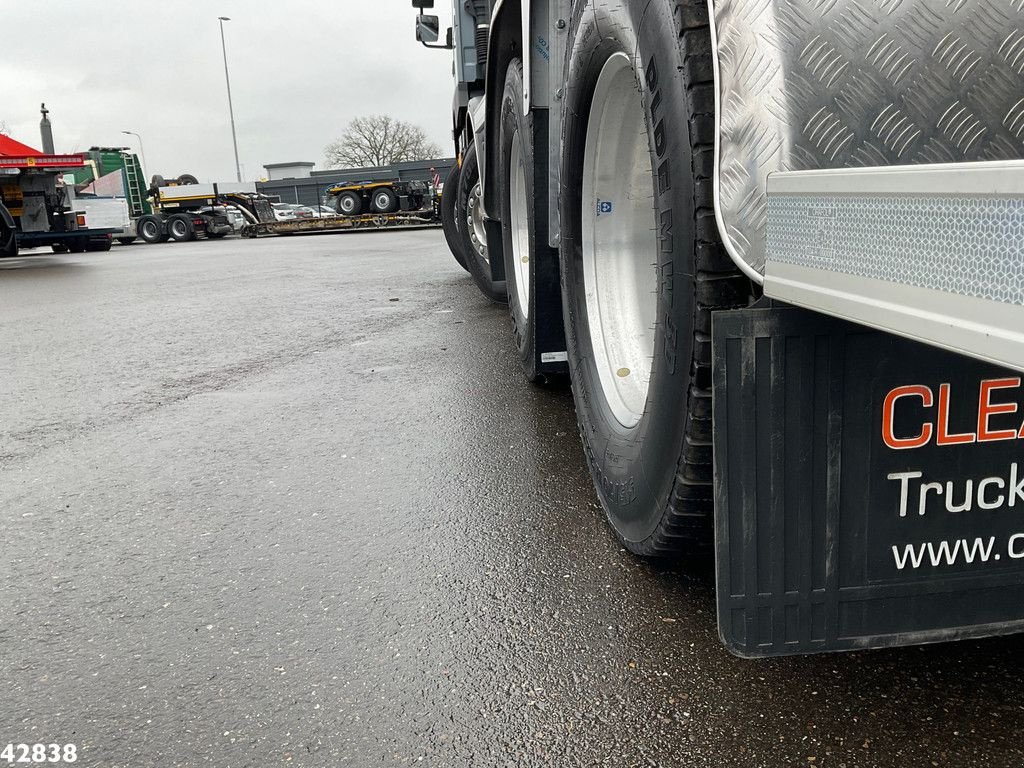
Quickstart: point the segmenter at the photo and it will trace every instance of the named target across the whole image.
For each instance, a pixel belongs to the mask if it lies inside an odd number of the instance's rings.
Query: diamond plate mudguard
[[[715,38],[718,108],[716,206],[721,234],[731,255],[753,276],[763,272],[765,260],[766,188],[768,174],[777,171],[1015,159],[1024,158],[1024,0],[710,0]]]
[[[812,312],[788,307],[718,312],[713,317],[713,380],[717,602],[720,635],[730,650],[744,658],[913,644],[1017,632],[1024,629],[1024,394],[1021,374]]]

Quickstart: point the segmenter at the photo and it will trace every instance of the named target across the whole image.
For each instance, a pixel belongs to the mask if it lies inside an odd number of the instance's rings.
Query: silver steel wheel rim
[[[484,223],[481,186],[478,181],[469,193],[467,204],[467,215],[466,220],[471,241],[474,248],[484,260],[488,262],[487,238]]]
[[[521,136],[518,131],[514,134],[511,145],[510,164],[510,227],[516,296],[521,312],[525,318],[529,311],[530,283],[530,245],[527,212],[526,171],[524,165]]]
[[[347,196],[342,198],[341,205],[343,212],[350,213],[354,208],[354,202],[353,198]]]
[[[143,234],[148,238],[155,238],[157,235],[157,229],[155,223],[151,221],[146,221],[143,225]]]
[[[186,228],[184,224],[181,220],[177,220],[172,223],[171,227],[172,233],[176,239],[181,238],[185,236],[187,232]]]
[[[627,54],[617,52],[608,59],[598,79],[588,121],[583,170],[582,209],[582,259],[587,325],[602,393],[615,419],[626,428],[636,426],[645,411],[653,361],[655,337],[657,276],[656,265],[657,242],[652,169],[643,109],[634,69]]]
[[[376,199],[376,204],[379,211],[385,211],[389,206],[390,202],[390,198],[385,194],[379,194]]]

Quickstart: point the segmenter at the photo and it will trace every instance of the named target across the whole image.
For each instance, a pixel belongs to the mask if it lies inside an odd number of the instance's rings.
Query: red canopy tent
[[[85,156],[79,153],[71,154],[45,154],[0,133],[0,169],[7,168],[23,169],[40,168],[68,168],[81,167],[85,165]]]

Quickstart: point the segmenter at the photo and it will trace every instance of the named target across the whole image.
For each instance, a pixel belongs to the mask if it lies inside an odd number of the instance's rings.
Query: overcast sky
[[[141,134],[148,163],[147,177],[157,173],[170,177],[189,172],[204,180],[232,180],[235,176],[218,16],[231,17],[225,27],[240,158],[246,181],[264,176],[263,163],[312,161],[322,168],[324,146],[341,135],[346,124],[360,114],[383,113],[421,125],[447,156],[451,154],[450,111],[453,88],[450,52],[425,49],[414,40],[415,11],[408,0],[224,0],[163,3],[117,0],[35,0],[3,4],[3,42],[0,46],[0,117],[13,137],[38,148],[41,101],[50,111],[57,151],[83,151],[94,145],[137,147],[137,140],[120,132],[126,129]],[[437,0],[442,29],[450,23],[450,2]]]

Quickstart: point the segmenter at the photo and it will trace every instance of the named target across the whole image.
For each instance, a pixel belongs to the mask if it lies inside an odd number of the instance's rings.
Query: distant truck
[[[91,218],[100,218],[118,229],[116,239],[125,246],[140,239],[148,243],[159,243],[169,240],[188,241],[200,238],[219,239],[241,228],[244,223],[260,220],[252,202],[257,196],[254,184],[235,183],[202,184],[190,173],[168,179],[156,174],[146,183],[138,156],[123,147],[92,147],[86,154],[86,166],[74,172],[76,187],[81,190],[76,204],[89,212]]]
[[[84,165],[84,156],[80,154],[60,154],[40,152],[9,137],[0,135],[0,245],[0,256],[17,256],[20,248],[51,247],[57,253],[110,250],[114,228],[88,228],[85,213],[75,210],[73,198],[63,180],[64,172]]]
[[[169,183],[159,176],[154,176],[147,194],[152,211],[133,218],[129,229],[123,239],[129,242],[136,236],[148,243],[165,242],[169,239],[177,241],[191,241],[201,237],[212,239],[222,238],[231,233],[234,229],[223,206],[222,194],[243,193],[255,194],[255,184],[201,184],[191,175],[183,175]]]

